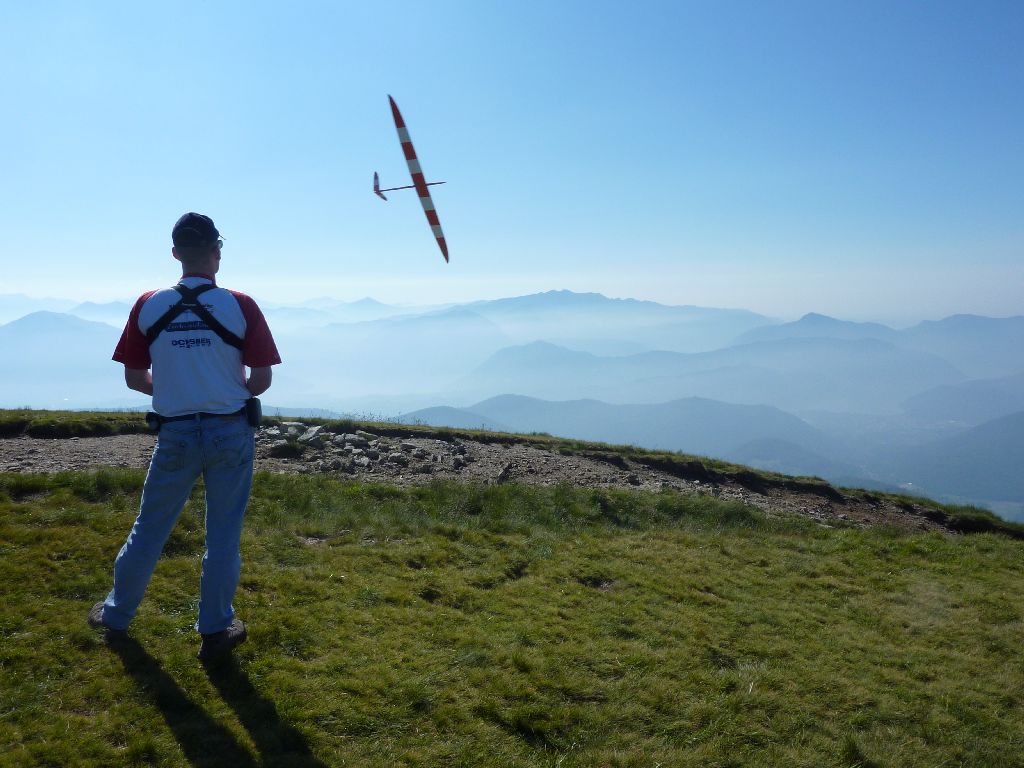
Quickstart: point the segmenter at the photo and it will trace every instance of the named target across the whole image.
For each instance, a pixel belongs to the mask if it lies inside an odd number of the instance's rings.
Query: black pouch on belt
[[[145,416],[145,420],[149,429],[155,433],[159,432],[162,421],[160,415],[154,412],[147,412]]]
[[[249,425],[255,428],[260,426],[262,415],[262,409],[260,400],[256,397],[252,397],[245,401],[245,411],[247,419]]]

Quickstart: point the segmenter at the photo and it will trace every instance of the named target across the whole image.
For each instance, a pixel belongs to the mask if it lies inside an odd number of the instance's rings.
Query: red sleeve
[[[143,305],[156,291],[154,290],[146,293],[139,297],[132,309],[128,320],[111,359],[124,364],[126,368],[146,370],[151,366],[151,360],[149,352],[149,345],[145,336],[141,331],[138,324],[140,312]]]
[[[282,363],[273,338],[264,316],[255,301],[247,295],[241,292],[231,291],[238,302],[246,322],[246,329],[243,341],[242,356],[242,363],[250,368],[259,367],[266,367]]]

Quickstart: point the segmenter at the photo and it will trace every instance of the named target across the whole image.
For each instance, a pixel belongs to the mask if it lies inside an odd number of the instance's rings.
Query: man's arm
[[[125,377],[126,385],[131,389],[149,395],[153,395],[153,386],[152,377],[149,369],[136,369],[125,367]]]
[[[264,392],[270,387],[272,380],[272,370],[270,366],[264,367],[254,367],[250,369],[250,375],[246,383],[246,387],[253,396],[258,396]]]

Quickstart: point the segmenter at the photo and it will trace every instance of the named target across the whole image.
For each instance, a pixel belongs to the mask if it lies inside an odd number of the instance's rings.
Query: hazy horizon
[[[1017,312],[997,313],[971,308],[972,302],[963,302],[959,307],[932,314],[918,313],[891,308],[880,313],[847,313],[825,309],[818,305],[775,312],[737,304],[661,301],[650,296],[616,295],[601,291],[587,291],[561,287],[516,293],[495,292],[491,295],[480,295],[442,300],[420,301],[384,298],[385,293],[337,296],[322,292],[299,297],[279,298],[276,292],[257,292],[243,288],[218,276],[218,283],[251,294],[265,307],[297,307],[320,301],[336,301],[348,304],[369,299],[391,307],[399,307],[413,312],[423,309],[513,298],[553,292],[592,293],[601,295],[608,299],[646,301],[671,306],[685,306],[755,312],[774,322],[792,322],[812,313],[852,322],[876,322],[898,329],[912,326],[921,322],[939,320],[956,315],[974,315],[997,318],[1024,316],[1024,308]],[[176,276],[171,272],[166,281],[153,283],[133,294],[108,292],[100,295],[41,293],[30,291],[3,291],[0,295],[19,295],[36,302],[63,302],[104,304],[113,302],[132,303],[145,290],[173,283]],[[1,324],[11,320],[0,320]]]

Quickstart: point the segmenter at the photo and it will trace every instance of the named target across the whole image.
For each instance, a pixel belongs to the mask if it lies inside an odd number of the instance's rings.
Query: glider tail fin
[[[377,195],[382,199],[386,201],[387,199],[385,195],[380,191],[379,180],[378,172],[374,172],[373,191]]]

